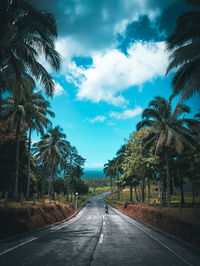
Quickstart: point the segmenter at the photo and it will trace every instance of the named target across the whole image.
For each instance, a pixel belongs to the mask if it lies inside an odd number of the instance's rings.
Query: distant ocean
[[[83,174],[82,178],[102,178],[107,176],[103,173],[103,169],[84,169],[84,176]]]

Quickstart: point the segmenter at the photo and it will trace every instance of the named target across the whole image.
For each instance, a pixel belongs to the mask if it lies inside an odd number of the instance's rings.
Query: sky
[[[117,151],[129,137],[130,133],[136,130],[136,125],[141,119],[141,114],[143,110],[154,97],[159,95],[167,99],[172,93],[171,82],[174,73],[165,76],[169,58],[165,45],[165,40],[172,32],[178,16],[184,12],[193,8],[183,0],[59,0],[55,1],[43,0],[29,0],[37,8],[54,14],[57,22],[58,30],[58,37],[55,45],[62,58],[61,70],[56,74],[49,66],[43,57],[39,59],[55,79],[55,91],[53,99],[49,99],[56,116],[53,120],[53,126],[61,125],[71,144],[76,146],[80,155],[86,159],[85,168],[102,168],[106,162],[116,156]],[[191,107],[191,115],[195,114],[198,110],[199,96],[196,95],[186,103]],[[34,141],[40,138],[35,134]]]

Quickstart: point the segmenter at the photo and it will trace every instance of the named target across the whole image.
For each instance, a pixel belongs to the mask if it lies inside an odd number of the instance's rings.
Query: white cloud
[[[109,116],[113,118],[125,120],[126,119],[134,117],[141,114],[143,110],[142,108],[138,106],[139,107],[137,107],[134,109],[128,109],[123,112],[119,113],[121,112],[111,112]]]
[[[69,82],[74,82],[78,89],[77,98],[80,100],[89,100],[95,103],[102,101],[118,106],[127,104],[127,100],[121,94],[132,86],[139,86],[141,89],[141,85],[156,78],[165,74],[166,69],[168,62],[168,56],[165,50],[165,46],[164,42],[137,42],[129,48],[127,56],[117,49],[108,50],[103,53],[97,53],[93,54],[93,65],[91,68],[85,69],[76,66],[74,63],[70,65],[70,73],[66,77]]]
[[[92,123],[101,122],[105,121],[106,117],[107,116],[97,116],[92,119],[88,119],[89,122]]]
[[[106,123],[108,124],[107,125],[111,126],[115,126],[116,124],[114,122],[110,121]]]
[[[86,162],[85,168],[103,168],[104,167],[104,163],[97,163],[87,164]]]
[[[54,95],[57,96],[64,94],[65,92],[64,88],[57,82],[55,82],[55,88]]]

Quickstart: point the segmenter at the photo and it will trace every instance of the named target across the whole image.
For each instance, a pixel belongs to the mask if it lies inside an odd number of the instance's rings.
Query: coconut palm
[[[65,153],[64,158],[64,160],[61,167],[64,172],[64,177],[66,181],[67,185],[67,195],[66,199],[67,201],[69,200],[69,196],[70,184],[72,184],[73,183],[71,178],[73,175],[73,169],[77,169],[77,167],[80,167],[84,165],[85,159],[81,157],[78,153],[77,149],[75,146],[71,146],[69,142],[68,143],[68,148]]]
[[[161,150],[163,150],[165,155],[166,173],[167,178],[168,206],[170,203],[170,184],[169,161],[169,148],[172,143],[174,145],[177,153],[180,154],[182,153],[184,145],[190,145],[193,137],[188,126],[189,122],[194,121],[191,119],[187,119],[181,116],[185,113],[189,113],[190,109],[184,105],[178,105],[174,112],[172,112],[172,108],[171,99],[168,101],[161,97],[155,97],[149,104],[147,108],[143,111],[142,116],[142,120],[137,125],[137,130],[144,128],[151,128],[150,132],[142,139],[142,143],[143,149],[149,149],[149,147],[154,146],[156,155]]]
[[[0,33],[1,37],[0,48],[0,85],[1,91],[4,87],[4,81],[9,77],[8,73],[14,73],[17,79],[21,79],[22,74],[28,70],[34,78],[40,81],[40,83],[44,85],[45,91],[48,95],[52,96],[55,84],[53,79],[44,67],[38,60],[41,55],[43,55],[48,63],[56,70],[58,70],[60,66],[60,56],[54,46],[54,42],[57,35],[56,23],[53,15],[43,11],[38,10],[31,5],[28,1],[22,0],[0,0]]]
[[[80,182],[80,179],[83,174],[83,169],[78,165],[75,166],[70,169],[69,178],[68,176],[69,180],[70,181],[68,181],[71,186],[74,187]],[[72,200],[72,188],[71,190],[71,202]]]
[[[4,98],[3,104],[2,115],[11,122],[11,123],[16,130],[16,160],[15,179],[15,183],[14,196],[16,197],[18,193],[18,183],[19,151],[19,145],[21,128],[25,130],[26,123],[27,99],[28,98],[30,93],[33,89],[35,85],[35,84],[32,78],[28,75],[27,75],[23,77],[23,78],[20,82],[16,80],[15,89],[16,87],[15,93],[11,96],[5,99]]]
[[[188,0],[188,2],[199,8],[192,11],[186,12],[178,18],[174,31],[170,37],[167,40],[166,44],[169,51],[171,52],[170,61],[167,71],[167,74],[173,70],[176,71],[174,76],[172,82],[174,89],[174,93],[178,95],[181,91],[181,95],[178,104],[182,100],[190,97],[196,92],[200,92],[200,76],[199,72],[200,66],[200,11],[200,5],[199,1],[195,0]]]
[[[57,127],[49,129],[46,135],[43,136],[42,140],[37,143],[34,144],[34,146],[33,151],[36,156],[36,158],[38,158],[42,161],[49,161],[49,163],[51,170],[51,175],[50,179],[48,192],[49,196],[52,191],[52,187],[53,183],[54,175],[58,167],[64,159],[65,154],[67,149],[68,149],[68,142],[65,141],[66,136],[62,131],[62,130],[58,125]]]
[[[103,170],[107,177],[109,176],[110,177],[111,185],[111,194],[113,191],[113,182],[112,184],[113,178],[117,177],[116,176],[116,172],[115,170],[114,161],[112,160],[108,160],[108,161],[105,165],[104,163],[104,168]]]
[[[25,103],[26,121],[27,127],[29,128],[28,147],[28,169],[27,186],[26,197],[29,198],[30,182],[30,160],[31,154],[30,156],[31,143],[31,139],[32,131],[35,130],[39,133],[43,135],[44,133],[44,128],[47,128],[51,123],[51,122],[47,117],[47,115],[54,117],[54,113],[50,110],[48,108],[50,107],[50,103],[44,99],[44,98],[40,92],[33,93],[33,91],[27,98]]]

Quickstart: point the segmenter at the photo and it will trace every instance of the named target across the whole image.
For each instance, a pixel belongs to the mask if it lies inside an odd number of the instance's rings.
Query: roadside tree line
[[[200,176],[199,171],[200,159],[200,112],[193,117],[189,116],[190,108],[183,103],[196,93],[200,92],[199,73],[199,69],[200,65],[199,56],[200,47],[199,43],[200,13],[200,5],[198,1],[187,1],[195,6],[195,10],[186,12],[178,18],[174,31],[170,37],[166,40],[166,46],[170,54],[170,60],[166,75],[173,70],[175,73],[172,80],[173,92],[168,100],[158,96],[150,101],[148,107],[143,110],[141,121],[137,124],[136,129],[129,137],[127,141],[117,153],[117,156],[105,164],[104,172],[111,178],[111,185],[113,178],[117,178],[118,189],[126,185],[130,187],[130,199],[132,202],[132,189],[134,188],[136,200],[144,203],[145,199],[145,185],[147,182],[148,190],[148,203],[150,203],[150,188],[151,180],[156,181],[160,195],[160,200],[162,204],[167,202],[170,206],[171,195],[175,193],[174,187],[180,187],[181,191],[181,203],[184,204],[184,197],[183,184],[190,181],[192,185],[193,203],[195,203],[195,196],[200,185]],[[172,103],[176,95],[179,98],[174,109]]]
[[[56,183],[55,179],[58,174],[62,174],[67,185],[66,191],[68,197],[70,189],[72,190],[79,184],[83,186],[80,179],[83,172],[83,165],[85,160],[79,155],[75,146],[72,146],[59,126],[53,127],[50,118],[56,115],[51,111],[51,107],[45,96],[52,97],[55,89],[55,82],[53,78],[39,61],[41,55],[45,58],[54,71],[60,70],[61,58],[59,54],[55,49],[55,41],[57,37],[57,31],[56,22],[54,16],[47,12],[39,10],[32,6],[28,1],[22,0],[2,0],[0,3],[0,31],[1,35],[0,50],[0,155],[1,172],[0,175],[0,186],[2,192],[8,191],[10,195],[17,198],[21,192],[25,193],[27,198],[35,192],[41,192],[44,196],[47,190],[49,197],[53,194]],[[31,146],[31,141],[33,130],[41,135],[41,140],[37,143]],[[43,92],[36,90],[36,82],[38,82],[43,90]]]

